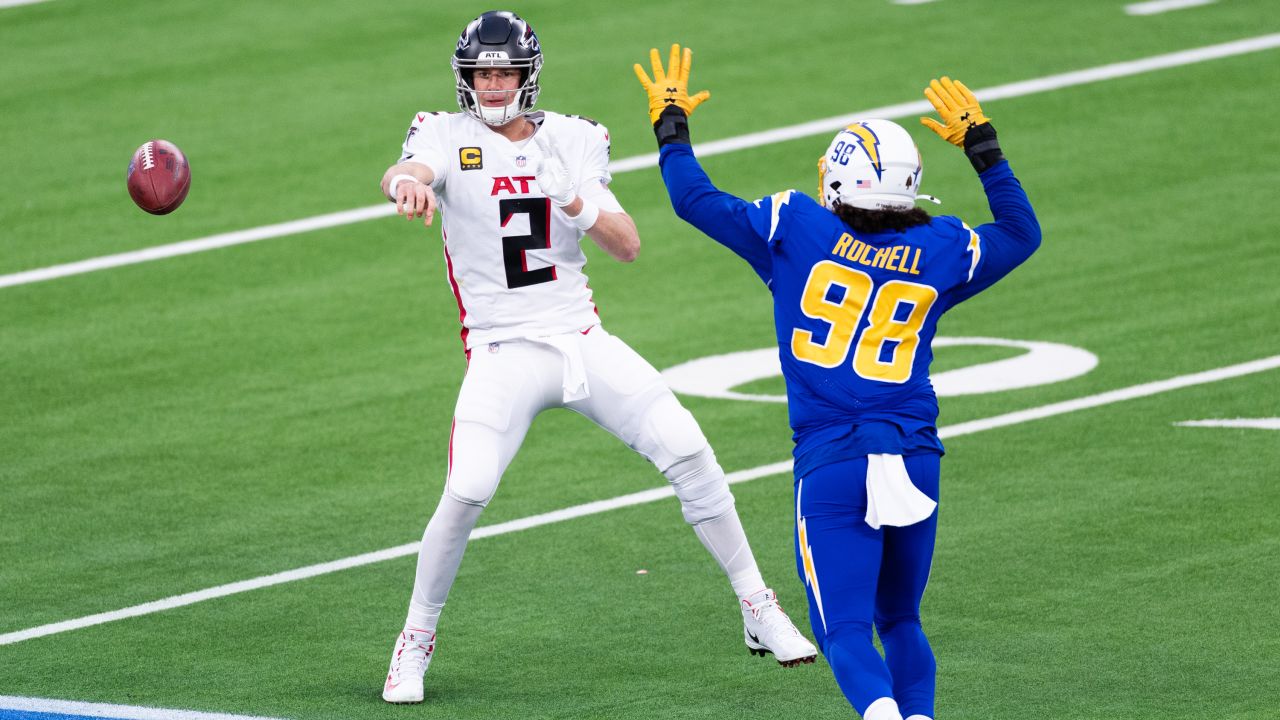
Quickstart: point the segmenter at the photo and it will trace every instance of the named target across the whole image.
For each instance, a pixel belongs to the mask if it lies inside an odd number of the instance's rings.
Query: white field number
[[[1027,351],[1014,357],[970,366],[931,375],[938,396],[951,396],[990,393],[1056,383],[1086,374],[1099,364],[1097,356],[1081,348],[1055,343],[979,337],[935,337],[932,347],[989,346],[1016,348]],[[782,375],[776,347],[699,358],[670,368],[662,373],[669,386],[676,392],[694,396],[762,402],[786,403],[786,395],[768,395],[736,392],[732,389],[748,383]]]

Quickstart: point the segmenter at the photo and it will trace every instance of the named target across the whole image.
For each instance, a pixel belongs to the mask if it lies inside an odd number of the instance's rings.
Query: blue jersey
[[[800,478],[818,466],[875,453],[914,454],[944,452],[936,431],[938,405],[929,375],[936,324],[945,311],[993,284],[1032,254],[1040,242],[1039,227],[1025,193],[1005,161],[980,174],[996,222],[971,229],[956,217],[943,216],[900,232],[856,234],[839,217],[803,193],[787,190],[751,203],[716,189],[698,164],[689,145],[667,144],[661,148],[661,172],[678,215],[746,260],[773,293],[775,326],[795,443],[795,475]]]

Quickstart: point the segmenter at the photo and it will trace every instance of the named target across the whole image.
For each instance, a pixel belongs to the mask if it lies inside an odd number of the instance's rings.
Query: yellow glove
[[[969,128],[988,123],[990,119],[984,115],[974,94],[962,83],[943,76],[940,81],[934,78],[923,92],[944,122],[940,123],[928,117],[921,117],[921,122],[948,142],[959,147],[964,147],[964,138]]]
[[[664,72],[657,48],[651,49],[650,56],[654,77],[652,82],[640,64],[635,64],[634,69],[637,77],[648,94],[651,123],[656,123],[663,110],[670,105],[676,105],[685,111],[686,115],[690,115],[697,106],[710,97],[710,92],[705,90],[691,96],[687,93],[692,51],[688,48],[684,48],[682,60],[679,44],[672,44],[668,66],[669,74]]]

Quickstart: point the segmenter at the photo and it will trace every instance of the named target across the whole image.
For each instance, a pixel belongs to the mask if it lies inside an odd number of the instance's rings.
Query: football
[[[156,139],[146,142],[135,151],[128,167],[127,184],[130,195],[135,203],[146,212],[157,215],[170,213],[182,204],[189,191],[191,178],[188,162],[182,151],[174,144],[165,140]]]

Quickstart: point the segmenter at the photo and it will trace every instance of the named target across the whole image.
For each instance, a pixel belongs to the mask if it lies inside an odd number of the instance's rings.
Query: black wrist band
[[[990,123],[984,123],[967,129],[964,141],[964,150],[975,170],[980,173],[1004,160],[1004,156],[998,142],[996,131]]]
[[[654,131],[660,148],[667,144],[678,144],[691,145],[687,120],[687,116],[684,110],[675,105],[670,105],[663,110],[658,119],[654,124]]]

